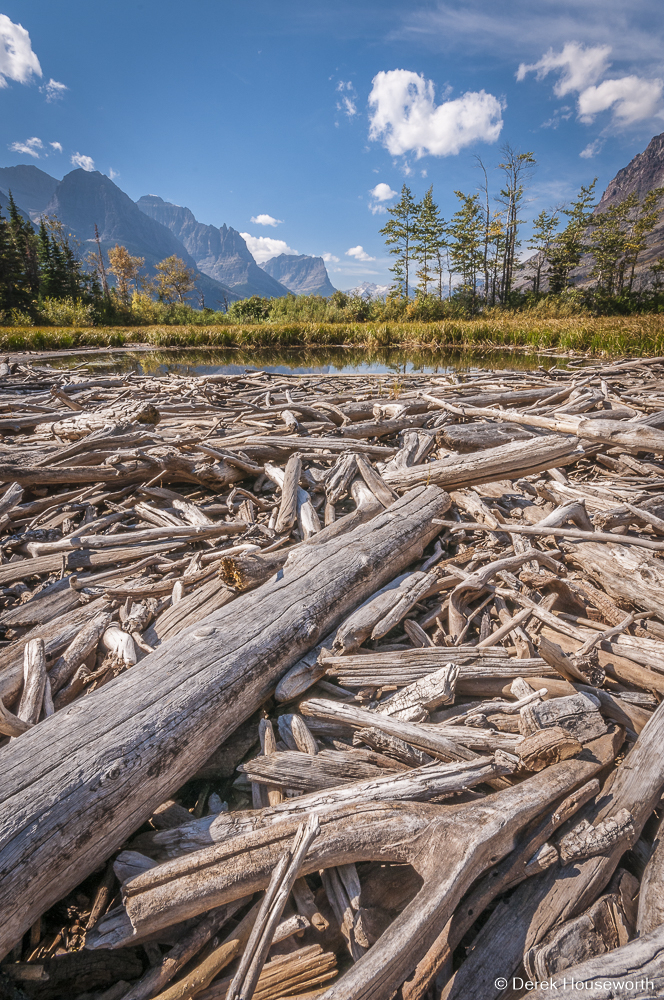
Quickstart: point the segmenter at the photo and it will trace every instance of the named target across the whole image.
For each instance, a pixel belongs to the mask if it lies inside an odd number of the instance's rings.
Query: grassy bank
[[[572,316],[567,318],[537,319],[516,313],[511,315],[503,313],[496,317],[467,320],[448,320],[432,323],[356,323],[256,324],[217,326],[73,327],[0,327],[0,351],[7,352],[77,349],[83,347],[122,347],[134,344],[148,344],[156,347],[277,348],[349,347],[371,349],[396,347],[432,350],[451,349],[460,350],[514,348],[530,350],[556,349],[597,355],[664,355],[664,315],[652,315],[617,317]]]

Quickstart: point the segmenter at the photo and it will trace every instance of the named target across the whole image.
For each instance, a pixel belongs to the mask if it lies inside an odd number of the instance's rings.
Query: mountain
[[[185,247],[202,272],[232,288],[237,297],[245,297],[256,295],[267,297],[282,297],[288,294],[288,289],[262,270],[257,264],[239,232],[225,225],[220,228],[198,222],[193,214],[188,208],[169,203],[154,195],[148,195],[140,198],[136,204],[145,215],[168,228]]]
[[[323,258],[304,255],[293,255],[281,254],[270,259],[259,266],[269,275],[277,280],[292,292],[298,295],[317,295],[328,297],[333,294],[335,290],[330,281]]]
[[[622,201],[635,191],[641,202],[647,193],[657,187],[664,187],[664,133],[654,136],[645,150],[634,157],[627,166],[621,169],[609,183],[593,213],[602,213],[612,205]],[[645,251],[640,255],[635,273],[635,289],[652,281],[650,266],[664,255],[664,210],[657,224],[647,238]],[[594,283],[591,273],[595,260],[586,254],[580,266],[572,271],[570,277],[572,282],[579,287],[588,287]],[[532,288],[534,265],[539,256],[535,254],[526,260],[514,287],[521,290]],[[548,290],[548,282],[543,275],[540,288],[544,291]],[[664,198],[659,206],[664,209]]]
[[[369,282],[364,282],[359,285],[351,289],[345,290],[344,294],[350,297],[358,297],[367,300],[375,300],[380,299],[385,300],[390,290],[391,285],[379,285]]]
[[[224,300],[233,301],[241,296],[222,283],[214,280],[199,271],[194,260],[169,229],[145,215],[131,199],[107,177],[99,172],[76,169],[67,174],[57,186],[45,209],[47,214],[56,215],[82,244],[91,247],[94,242],[94,226],[98,226],[102,247],[106,251],[117,244],[124,245],[132,255],[145,258],[146,272],[153,273],[155,264],[172,255],[180,257],[186,265],[198,271],[196,291],[188,298],[192,305],[198,305],[201,292],[208,307],[219,309]]]
[[[664,132],[654,137],[644,151],[636,155],[626,167],[622,168],[610,182],[603,194],[594,214],[606,211],[610,206],[623,200],[635,191],[640,201],[654,188],[664,187]],[[656,226],[648,237],[645,251],[640,255],[636,270],[636,288],[640,278],[644,284],[652,280],[649,268],[664,254],[664,212],[662,212]],[[664,208],[664,198],[660,203],[660,208]]]
[[[10,190],[17,205],[35,221],[42,214],[53,197],[59,181],[35,166],[23,164],[9,167],[0,168],[0,188],[6,192]]]

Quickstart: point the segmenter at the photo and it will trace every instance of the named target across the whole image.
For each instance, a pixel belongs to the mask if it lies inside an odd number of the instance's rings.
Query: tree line
[[[524,263],[520,259],[527,181],[536,162],[532,152],[520,152],[505,144],[498,167],[503,177],[497,194],[491,198],[488,171],[480,157],[476,157],[482,180],[476,193],[455,192],[459,208],[446,222],[433,198],[433,186],[418,203],[405,183],[399,201],[387,210],[391,218],[380,231],[394,260],[392,296],[408,299],[412,297],[460,298],[483,306],[514,306],[515,281],[527,267],[527,278],[520,282],[521,290],[540,295],[546,282],[549,293],[558,294],[573,285],[573,270],[587,263],[597,291],[608,297],[630,296],[635,290],[636,267],[647,245],[647,238],[657,224],[664,209],[664,187],[651,190],[641,202],[635,192],[601,212],[596,212],[595,191],[597,179],[582,187],[573,202],[539,214],[532,222],[532,230],[526,246],[533,256]],[[650,269],[655,289],[660,290],[664,258],[660,258]]]
[[[144,273],[145,259],[130,254],[126,247],[117,244],[104,253],[98,231],[95,225],[95,249],[81,259],[80,248],[59,219],[53,216],[42,216],[36,231],[31,222],[20,214],[10,191],[6,217],[0,212],[0,313],[17,315],[38,312],[41,303],[66,300],[88,302],[97,306],[106,319],[120,318],[129,311],[134,296],[156,297],[159,302],[167,304],[184,303],[196,287],[196,273],[175,254],[155,265],[155,275],[152,279]]]

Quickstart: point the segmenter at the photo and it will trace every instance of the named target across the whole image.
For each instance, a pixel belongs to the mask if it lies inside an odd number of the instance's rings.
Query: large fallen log
[[[2,838],[0,842],[1,900],[4,919],[0,937],[0,951],[5,954],[44,910],[81,881],[203,763],[213,749],[262,703],[286,669],[373,591],[418,557],[438,529],[432,522],[449,507],[449,496],[435,486],[413,491],[385,511],[348,534],[305,544],[284,569],[283,576],[232,602],[146,657],[140,664],[85,699],[40,724],[5,750],[2,784]]]
[[[516,479],[551,468],[575,462],[587,454],[577,437],[553,434],[548,436],[519,441],[475,453],[452,458],[448,458],[409,468],[386,472],[384,477],[387,484],[397,489],[408,489],[421,484],[435,484],[449,490],[500,480],[506,478]]]

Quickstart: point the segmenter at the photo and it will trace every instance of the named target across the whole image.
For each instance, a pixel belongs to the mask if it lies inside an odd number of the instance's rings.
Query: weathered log
[[[296,522],[297,516],[298,489],[302,468],[301,458],[295,453],[289,457],[284,473],[281,502],[275,528],[276,532],[290,531]]]
[[[664,849],[662,845],[664,828],[664,819],[659,824],[652,848],[652,852],[645,869],[641,883],[636,925],[639,935],[646,935],[664,923],[664,894],[663,890],[664,876]]]
[[[139,835],[134,842],[137,849],[148,851],[152,857],[171,858],[221,842],[240,834],[247,833],[299,818],[311,811],[316,811],[321,816],[325,810],[361,804],[369,799],[376,802],[405,801],[426,801],[458,792],[515,770],[516,760],[499,752],[493,757],[474,757],[470,762],[452,763],[436,763],[408,771],[387,773],[382,777],[334,789],[286,800],[281,804],[269,809],[242,811],[206,817],[188,823],[178,828]]]
[[[660,561],[631,546],[613,542],[602,544],[591,542],[565,543],[565,549],[573,563],[600,583],[602,587],[610,596],[622,601],[626,600],[638,608],[664,615],[664,575]]]
[[[475,939],[475,947],[455,975],[453,985],[445,994],[446,1000],[465,1000],[469,989],[477,989],[486,1000],[499,997],[503,991],[494,985],[497,968],[506,979],[517,974],[524,952],[538,944],[555,924],[575,916],[590,906],[611,878],[624,851],[636,840],[664,790],[664,707],[660,706],[646,726],[621,766],[610,775],[596,804],[584,810],[580,819],[595,825],[625,810],[631,815],[632,823],[628,834],[607,854],[552,869],[517,888],[507,904],[498,906]],[[504,923],[508,911],[510,920]]]
[[[532,438],[534,434],[516,424],[499,423],[488,421],[465,424],[456,424],[445,427],[442,433],[442,437],[446,445],[451,449],[461,453],[474,452]]]
[[[440,933],[414,971],[411,977],[404,982],[402,990],[404,1000],[420,1000],[429,985],[445,966],[449,966],[454,951],[488,905],[500,894],[542,870],[539,864],[534,864],[535,859],[539,859],[551,836],[583,806],[599,792],[599,780],[591,779],[557,806],[513,852],[481,878],[464,899],[449,922]],[[557,860],[557,854],[554,850],[552,864]]]
[[[17,714],[18,718],[32,726],[37,723],[41,714],[46,678],[46,659],[44,643],[42,639],[36,638],[28,641],[25,646],[24,653],[24,667],[23,690]]]
[[[585,992],[602,1000],[653,1000],[664,995],[664,925],[655,930],[607,953],[566,969],[562,975],[551,977],[551,983],[530,987],[527,995],[538,1000],[544,1000],[554,994],[559,997],[577,997]],[[518,977],[517,986],[522,988],[523,977]]]
[[[346,974],[340,984],[325,995],[329,998],[385,998],[419,962],[473,880],[488,866],[510,853],[518,831],[583,781],[590,779],[615,752],[615,740],[595,741],[589,761],[574,760],[554,765],[538,776],[483,800],[460,806],[405,805],[397,802],[385,807],[372,804],[320,814],[321,833],[304,865],[304,873],[332,865],[374,859],[413,864],[424,878],[424,888],[371,949]],[[293,823],[283,823],[276,829],[239,838],[151,870],[125,886],[127,911],[138,933],[145,920],[166,925],[268,883],[275,855],[293,834]],[[441,871],[440,850],[445,850],[446,864]],[[202,866],[205,871],[204,883],[196,876]]]
[[[556,434],[508,444],[466,456],[444,459],[408,469],[386,472],[384,478],[389,485],[398,490],[407,489],[420,484],[434,483],[446,489],[453,489],[496,481],[508,477],[516,479],[562,465],[573,463],[583,457],[585,453],[578,438]]]
[[[227,1000],[241,1000],[253,996],[279,921],[301,866],[313,842],[320,832],[320,823],[314,814],[298,828],[292,845],[275,867],[264,897],[259,908],[253,927],[236,973],[228,989]]]
[[[599,700],[587,693],[580,693],[572,696],[552,699],[545,702],[532,703],[521,709],[521,731],[526,736],[548,727],[559,726],[583,743],[595,739],[607,730],[599,711]]]
[[[268,785],[308,792],[350,784],[357,781],[374,779],[399,769],[391,761],[389,767],[384,760],[379,763],[363,756],[362,752],[323,750],[314,757],[306,753],[287,751],[259,757],[238,767],[239,771],[247,774],[250,780]],[[374,753],[373,758],[383,757]]]
[[[335,721],[352,730],[365,728],[371,726],[402,739],[442,760],[471,760],[475,754],[467,748],[472,747],[481,752],[502,749],[513,753],[523,737],[506,733],[494,733],[488,730],[471,729],[461,726],[418,724],[391,717],[380,711],[371,711],[348,704],[318,699],[311,699],[301,703],[300,710],[305,717],[327,721]]]
[[[314,546],[303,546],[300,558],[282,578],[242,597],[147,656],[141,663],[68,710],[46,720],[5,751],[2,794],[3,836],[0,845],[0,869],[5,873],[1,892],[6,920],[0,935],[0,949],[4,954],[43,911],[76,884],[119,844],[209,756],[210,751],[264,700],[281,674],[376,586],[417,557],[437,531],[431,519],[449,506],[448,495],[434,487],[413,492],[364,527]],[[29,899],[23,889],[27,870],[33,875]],[[131,797],[121,775],[134,775]]]

